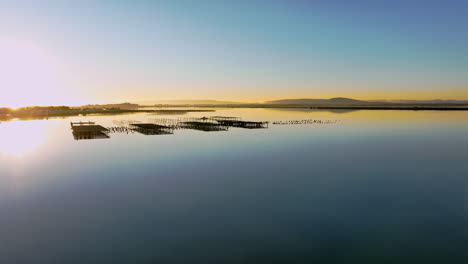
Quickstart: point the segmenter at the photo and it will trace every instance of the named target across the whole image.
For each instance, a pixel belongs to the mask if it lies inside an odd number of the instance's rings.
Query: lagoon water
[[[246,120],[260,120],[265,121],[310,119],[339,120],[336,124],[318,125],[272,125],[267,129],[248,129],[234,128],[221,132],[204,132],[192,130],[176,130],[174,135],[146,136],[139,134],[111,134],[109,139],[75,141],[69,128],[71,121],[93,121],[105,126],[114,126],[114,120],[150,121],[155,118],[177,118],[146,114],[76,117],[58,119],[4,122],[0,124],[0,263],[18,264],[47,263],[298,263],[468,263],[468,112],[406,111],[325,111],[282,109],[217,109],[216,113],[190,113],[184,116],[239,116]]]

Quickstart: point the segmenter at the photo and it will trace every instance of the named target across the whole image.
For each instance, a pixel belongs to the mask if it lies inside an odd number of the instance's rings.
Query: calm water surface
[[[255,130],[231,128],[227,132],[175,131],[175,135],[147,136],[139,134],[112,134],[110,139],[74,141],[69,126],[70,121],[94,121],[105,126],[114,126],[114,120],[150,121],[155,118],[174,118],[178,117],[143,114],[111,116],[94,116],[32,121],[13,121],[0,123],[0,263],[261,263],[441,263],[468,263],[468,112],[396,111],[369,111],[339,112],[261,109],[218,109],[216,113],[191,113],[184,116],[237,115],[247,120],[269,120],[323,119],[340,120],[337,124],[278,126]]]

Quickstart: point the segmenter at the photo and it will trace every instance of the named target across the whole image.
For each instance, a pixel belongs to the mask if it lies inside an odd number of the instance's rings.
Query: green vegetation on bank
[[[131,112],[139,111],[137,110],[127,110],[116,108],[107,109],[105,108],[74,108],[66,106],[62,106],[40,107],[34,106],[36,107],[25,107],[16,109],[4,108],[0,108],[0,118],[4,120],[19,118],[20,119],[36,119],[52,117],[69,116],[95,114],[124,113]]]

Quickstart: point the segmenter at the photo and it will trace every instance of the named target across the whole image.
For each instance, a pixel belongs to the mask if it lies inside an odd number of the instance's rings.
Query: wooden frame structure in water
[[[94,122],[70,122],[72,131],[75,140],[93,139],[97,139],[108,138],[110,137],[106,134],[110,131],[108,129],[100,125],[96,125]]]

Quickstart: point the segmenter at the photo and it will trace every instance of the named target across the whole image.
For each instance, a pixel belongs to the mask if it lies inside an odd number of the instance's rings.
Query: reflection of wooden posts
[[[160,125],[149,123],[134,123],[136,124],[131,124],[130,126],[132,130],[145,135],[160,135],[173,134],[174,129],[173,127]]]
[[[208,122],[198,121],[186,121],[184,122],[180,122],[179,125],[180,128],[191,129],[203,131],[207,132],[216,131],[226,131],[228,130],[228,126],[221,124]]]
[[[71,126],[73,137],[74,135],[75,140],[86,139],[88,139],[109,138],[110,137],[106,134],[110,131],[108,129],[96,124],[93,122],[70,122]]]
[[[277,121],[273,121],[272,124],[275,125],[304,125],[319,124],[317,125],[326,124],[335,124],[340,120],[321,120],[307,119],[305,120],[293,120]]]
[[[127,120],[115,121],[113,122],[119,126],[113,127],[105,128],[92,122],[70,122],[71,127],[75,139],[109,138],[108,133],[124,133],[128,134],[137,132],[146,135],[160,135],[173,134],[175,129],[192,129],[202,131],[227,131],[231,127],[254,129],[269,128],[269,122],[243,121],[238,117],[231,117],[213,116],[215,117],[191,118],[183,118],[171,119],[163,118],[151,119],[151,123],[139,123],[139,121],[133,120]]]
[[[212,117],[212,119],[217,121],[218,123],[231,127],[247,128],[250,129],[268,128],[268,122],[263,122],[247,121],[243,121],[239,118],[233,117]]]
[[[153,119],[152,122],[159,125],[163,126],[167,126],[171,127],[175,129],[193,129],[205,131],[221,131],[228,130],[229,127],[234,127],[254,129],[263,128],[268,128],[269,124],[268,122],[242,121],[240,117],[235,117],[213,116],[214,117],[191,118],[164,119]]]

